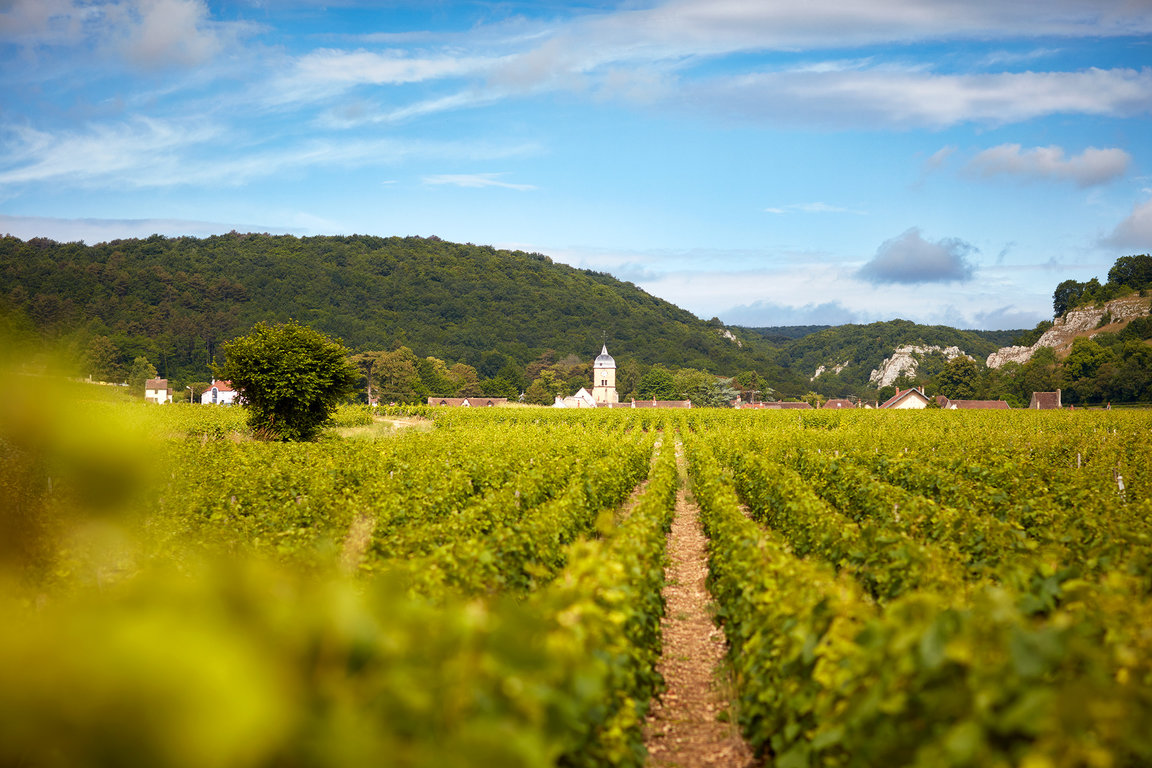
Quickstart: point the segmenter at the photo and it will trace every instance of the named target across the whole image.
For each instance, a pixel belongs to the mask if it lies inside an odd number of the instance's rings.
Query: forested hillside
[[[552,352],[556,360],[570,354],[589,360],[605,341],[616,358],[734,374],[749,369],[777,379],[786,377],[772,362],[770,346],[750,333],[740,344],[720,335],[722,329],[612,276],[555,263],[545,255],[415,237],[298,237],[234,233],[202,239],[188,237],[118,240],[91,246],[40,239],[0,238],[0,303],[27,315],[39,331],[64,335],[81,329],[90,337],[107,337],[123,367],[139,356],[147,357],[165,377],[203,379],[219,344],[247,331],[255,322],[294,319],[341,339],[353,350],[387,350],[404,344],[417,354],[475,366],[482,377],[492,377],[509,364],[521,367]]]

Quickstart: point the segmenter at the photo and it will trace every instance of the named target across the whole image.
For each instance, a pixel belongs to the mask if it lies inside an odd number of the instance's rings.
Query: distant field
[[[0,491],[6,510],[2,603],[7,628],[0,636],[0,763],[168,765],[642,765],[643,716],[658,693],[664,550],[678,487],[687,481],[710,541],[710,586],[731,650],[735,688],[732,715],[751,744],[781,765],[1130,765],[1152,761],[1152,411],[972,412],[786,412],[504,409],[348,408],[319,442],[264,444],[247,437],[240,409],[74,400],[65,404],[0,411]]]

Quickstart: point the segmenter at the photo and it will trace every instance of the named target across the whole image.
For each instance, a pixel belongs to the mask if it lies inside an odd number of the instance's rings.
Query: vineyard
[[[538,408],[341,410],[336,425],[314,444],[266,443],[247,438],[239,410],[187,406],[155,407],[78,399],[72,407],[6,407],[0,414],[0,499],[5,505],[0,583],[0,765],[293,766],[364,765],[639,766],[645,762],[645,716],[665,685],[658,668],[668,534],[687,493],[708,537],[709,586],[727,642],[733,687],[732,718],[766,764],[784,766],[1126,766],[1152,763],[1152,418],[1146,412],[915,412],[555,411]]]

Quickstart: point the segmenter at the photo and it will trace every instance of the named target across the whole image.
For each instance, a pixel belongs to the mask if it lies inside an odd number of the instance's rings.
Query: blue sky
[[[708,0],[541,2],[305,2],[301,0],[0,0],[0,232],[93,243],[120,237],[259,231],[317,234],[420,235],[543,252],[564,263],[611,272],[704,317],[751,325],[863,322],[896,317],[975,328],[1029,327],[1051,315],[1051,291],[1062,279],[1104,276],[1117,256],[1152,251],[1152,6],[1144,0],[891,0],[803,2]]]

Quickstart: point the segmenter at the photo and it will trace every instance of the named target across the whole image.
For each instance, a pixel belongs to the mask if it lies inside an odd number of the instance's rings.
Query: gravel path
[[[668,687],[661,698],[653,702],[646,726],[646,742],[649,766],[729,766],[743,768],[759,765],[733,723],[718,721],[717,716],[728,709],[728,693],[724,662],[726,647],[722,631],[713,624],[709,608],[710,596],[706,588],[707,565],[706,538],[699,523],[697,506],[689,502],[682,486],[677,501],[676,512],[668,542],[669,563],[666,569],[666,614],[662,623],[663,655],[659,667]]]

